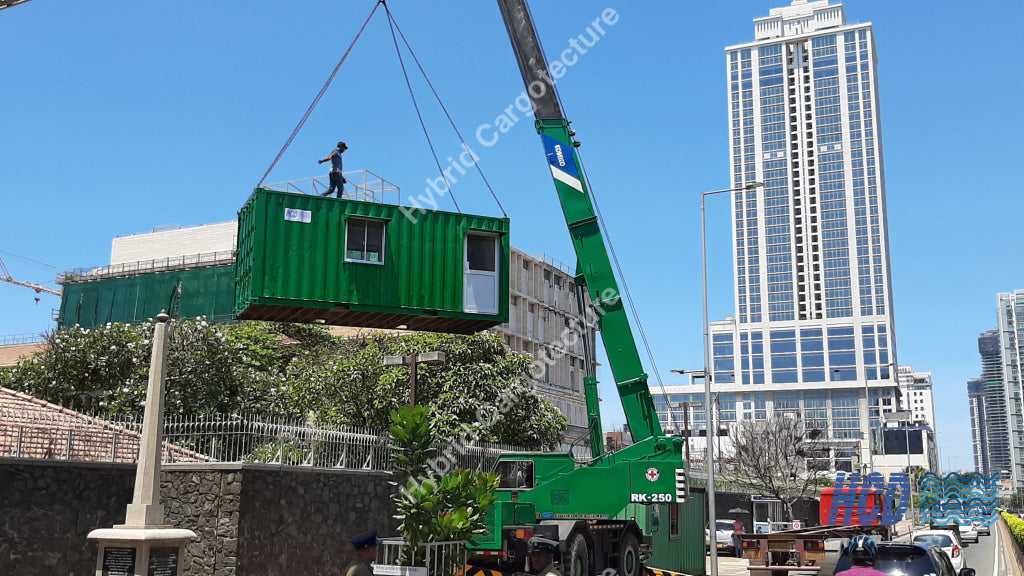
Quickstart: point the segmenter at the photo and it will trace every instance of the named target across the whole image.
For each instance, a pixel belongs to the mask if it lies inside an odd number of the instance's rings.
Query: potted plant
[[[483,515],[494,501],[498,480],[495,474],[459,469],[440,475],[430,465],[437,456],[430,433],[428,409],[423,406],[405,406],[391,413],[393,423],[391,431],[396,492],[394,497],[401,536],[401,551],[394,560],[398,564],[385,567],[377,573],[402,576],[451,575],[458,562],[465,562],[465,544],[476,536],[487,533]]]

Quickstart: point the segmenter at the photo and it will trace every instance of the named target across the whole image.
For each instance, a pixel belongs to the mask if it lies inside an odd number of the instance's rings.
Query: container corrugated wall
[[[409,216],[398,206],[257,189],[240,212],[236,269],[235,311],[239,318],[302,322],[322,321],[328,324],[371,327],[465,333],[478,331],[508,321],[509,219],[434,211],[409,211]],[[463,310],[466,233],[477,231],[498,236],[497,311],[492,314],[474,313]],[[350,218],[384,222],[383,264],[346,261],[346,225]]]
[[[680,504],[663,504],[648,506],[646,532],[653,528],[652,518],[657,507],[658,527],[652,534],[652,554],[645,563],[649,567],[679,573],[700,576],[706,575],[706,557],[704,531],[706,520],[706,496],[703,492],[692,491],[687,502]],[[676,507],[678,514],[678,532],[674,534],[671,507]]]
[[[232,266],[209,267],[76,282],[66,282],[63,286],[58,322],[58,327],[70,327],[77,324],[85,328],[94,328],[110,323],[140,323],[155,317],[162,310],[171,310],[179,282],[181,283],[181,293],[178,305],[178,316],[185,318],[204,316],[213,321],[230,320],[233,316],[233,301],[235,274]]]

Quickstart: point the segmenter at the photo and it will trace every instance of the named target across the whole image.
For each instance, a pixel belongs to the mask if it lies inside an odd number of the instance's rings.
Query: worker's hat
[[[528,541],[528,548],[530,553],[547,553],[554,554],[557,550],[559,545],[557,541],[540,536],[533,536]]]
[[[342,150],[346,150],[348,148],[347,144],[343,141],[339,141],[337,145],[337,148]]]
[[[379,545],[381,541],[377,537],[377,531],[369,531],[353,537],[350,541],[356,550],[359,550]]]

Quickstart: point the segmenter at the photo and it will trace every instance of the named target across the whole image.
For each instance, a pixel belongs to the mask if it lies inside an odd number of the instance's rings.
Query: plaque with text
[[[135,572],[136,548],[125,548],[109,547],[104,549],[102,561],[102,576],[134,576]]]
[[[178,576],[178,555],[179,549],[176,547],[165,547],[163,548],[153,548],[150,552],[148,568],[148,576]]]

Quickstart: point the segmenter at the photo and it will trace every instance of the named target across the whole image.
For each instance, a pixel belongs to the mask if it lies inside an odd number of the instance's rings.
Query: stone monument
[[[154,329],[152,354],[133,500],[127,507],[125,524],[91,531],[87,538],[97,540],[99,550],[95,576],[181,576],[186,542],[197,537],[194,532],[164,524],[164,510],[159,500],[166,358],[166,345],[168,316],[163,310],[157,317],[157,323]]]

